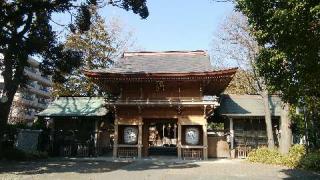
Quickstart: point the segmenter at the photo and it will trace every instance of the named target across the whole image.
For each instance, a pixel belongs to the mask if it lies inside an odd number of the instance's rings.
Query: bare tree
[[[260,49],[259,45],[250,33],[247,18],[242,14],[237,12],[228,17],[226,21],[222,25],[220,30],[214,38],[213,43],[212,55],[215,65],[222,66],[238,66],[241,71],[246,71],[242,75],[243,80],[250,83],[246,83],[251,92],[255,92],[263,97],[265,115],[266,131],[267,131],[268,145],[269,148],[274,148],[275,146],[274,138],[273,134],[272,125],[271,112],[269,106],[269,96],[267,88],[265,84],[265,78],[260,76],[257,70],[256,62],[255,61]]]
[[[106,22],[102,16],[100,16],[96,8],[92,6],[91,10],[92,14],[92,23],[89,30],[83,33],[78,32],[69,34],[66,39],[65,48],[82,52],[84,61],[78,69],[74,70],[71,74],[64,77],[67,80],[63,83],[55,83],[53,91],[54,96],[92,96],[103,95],[103,93],[97,85],[82,73],[82,69],[106,69],[113,65],[121,56],[126,51],[134,47],[135,43],[135,39],[133,37],[133,33],[131,30],[127,30],[125,25],[117,18],[112,18]]]
[[[116,61],[120,58],[125,51],[135,50],[137,45],[137,40],[136,40],[134,31],[127,26],[121,19],[116,17],[111,17],[106,23],[106,31],[108,32],[110,40],[110,43],[113,48],[117,50],[113,52],[108,54],[108,57],[113,60]]]

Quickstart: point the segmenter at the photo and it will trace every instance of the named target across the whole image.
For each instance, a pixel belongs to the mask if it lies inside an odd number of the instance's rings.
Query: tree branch
[[[28,15],[24,28],[18,33],[18,36],[24,36],[24,34],[30,30],[32,22],[33,17],[33,13],[31,12],[29,12]]]

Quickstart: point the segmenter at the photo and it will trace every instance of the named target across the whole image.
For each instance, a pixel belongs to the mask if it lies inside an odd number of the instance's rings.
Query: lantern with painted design
[[[138,129],[135,127],[125,127],[124,130],[124,143],[127,144],[135,144],[137,143],[138,135]]]
[[[200,140],[199,133],[199,129],[195,127],[189,127],[191,128],[186,128],[185,132],[185,136],[186,144],[191,145],[198,145],[199,143],[199,138]]]

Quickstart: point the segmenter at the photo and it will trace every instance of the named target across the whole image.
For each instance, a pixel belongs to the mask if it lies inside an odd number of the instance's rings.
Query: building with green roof
[[[264,118],[264,106],[262,98],[257,95],[228,95],[222,94],[238,68],[219,70],[214,70],[210,63],[209,57],[205,51],[170,51],[168,52],[134,52],[126,53],[111,69],[84,70],[85,75],[91,78],[105,91],[113,95],[114,99],[109,99],[102,97],[60,97],[56,99],[43,111],[38,114],[39,118],[45,119],[51,128],[57,154],[64,155],[86,155],[100,153],[105,149],[112,149],[114,158],[125,157],[135,157],[139,158],[159,153],[175,155],[179,158],[184,159],[194,158],[203,159],[210,157],[218,157],[211,153],[212,149],[222,149],[226,151],[242,146],[249,146],[253,148],[266,145],[266,134]],[[280,97],[271,95],[269,98],[275,136],[277,135],[282,110]],[[209,140],[216,138],[208,135],[207,124],[213,119],[223,123],[223,132],[218,139],[226,145],[222,148],[218,147],[217,142]],[[90,144],[94,145],[95,153],[90,153],[86,150]]]

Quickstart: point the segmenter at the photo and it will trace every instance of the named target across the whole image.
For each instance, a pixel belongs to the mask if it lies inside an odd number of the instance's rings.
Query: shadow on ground
[[[177,162],[173,161],[157,160],[154,160],[150,161],[140,161],[130,165],[123,167],[123,170],[130,171],[140,171],[158,169],[187,169],[199,167],[199,165],[190,161],[179,161]]]
[[[68,160],[62,159],[64,160],[35,161],[29,162],[16,162],[12,161],[10,162],[0,161],[0,175],[6,173],[21,175],[45,174],[50,173],[64,173],[68,172],[77,173],[104,173],[113,171],[121,169],[127,171],[139,171],[153,169],[181,169],[198,167],[200,166],[191,162],[157,161],[148,161],[126,162],[115,162],[99,160]]]
[[[110,172],[118,169],[131,163],[128,162],[117,162],[97,161],[93,160],[83,161],[61,160],[63,161],[46,161],[24,162],[0,162],[0,173],[11,173],[23,175],[33,174],[54,173],[63,173],[67,172],[82,173],[99,173]]]
[[[320,174],[315,172],[309,171],[298,169],[284,169],[279,171],[287,175],[288,177],[283,179],[313,179],[311,180],[316,179],[320,179]]]

